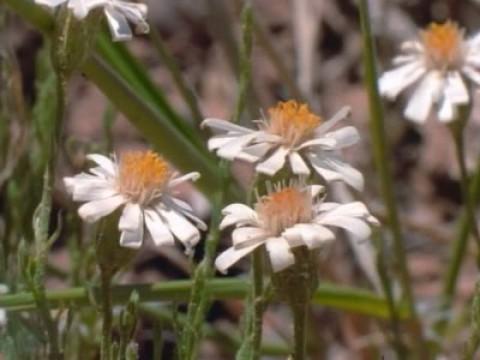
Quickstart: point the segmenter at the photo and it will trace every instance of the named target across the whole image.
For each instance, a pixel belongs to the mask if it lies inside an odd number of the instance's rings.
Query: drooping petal
[[[132,37],[132,32],[125,16],[118,10],[110,6],[104,8],[104,12],[114,41],[121,41],[130,40]]]
[[[294,151],[293,151],[288,154],[289,161],[292,171],[295,175],[306,176],[310,175],[311,172],[309,168],[303,159],[299,154],[298,152]]]
[[[263,243],[259,243],[245,248],[238,249],[233,246],[228,249],[222,253],[216,258],[215,263],[216,268],[222,273],[226,273],[227,269],[261,245]]]
[[[295,263],[295,258],[291,251],[290,247],[286,239],[282,237],[272,237],[267,239],[265,243],[267,252],[268,252],[270,261],[274,272],[278,272],[284,270]]]
[[[124,197],[120,195],[117,195],[110,198],[103,199],[94,201],[88,202],[81,206],[78,210],[79,215],[83,219],[88,222],[94,222],[103,217],[111,213],[121,205],[125,203],[126,201]]]
[[[324,136],[335,139],[336,143],[335,144],[335,149],[340,149],[351,146],[355,144],[360,140],[360,136],[357,129],[352,126],[346,126],[335,131],[329,132]]]
[[[439,90],[443,81],[441,74],[435,71],[431,71],[420,83],[411,96],[404,113],[405,117],[413,121],[420,123],[425,122],[431,110],[433,104],[439,94]]]
[[[174,238],[172,234],[159,215],[155,210],[151,209],[146,209],[144,212],[145,224],[150,234],[152,239],[156,246],[174,245]]]
[[[291,247],[306,245],[309,249],[315,249],[325,245],[329,243],[335,239],[335,236],[333,232],[327,228],[321,225],[317,224],[298,224],[293,227],[287,229],[282,233],[282,237],[286,239]]]
[[[270,176],[274,175],[284,166],[286,157],[289,151],[290,150],[282,146],[281,146],[276,150],[275,150],[273,154],[264,161],[260,163],[256,167],[256,171],[260,173],[266,174]]]
[[[380,78],[378,84],[380,94],[392,100],[396,98],[400,92],[420,79],[425,74],[426,70],[420,61],[413,61],[389,71],[386,71]]]
[[[371,234],[371,230],[365,221],[357,218],[345,216],[330,215],[332,216],[320,216],[315,220],[318,224],[323,225],[334,226],[339,227],[350,232],[359,238],[364,239],[368,238]]]
[[[359,171],[348,164],[342,161],[337,157],[333,155],[326,155],[314,154],[317,156],[310,157],[312,165],[319,175],[325,178],[326,181],[342,180],[354,188],[360,191],[364,188],[364,180],[363,176]]]
[[[121,216],[119,220],[119,230],[124,231],[135,231],[139,226],[143,227],[143,212],[139,204],[133,203],[127,203],[124,208]]]
[[[200,239],[200,234],[199,230],[181,215],[175,211],[166,209],[161,209],[157,206],[157,211],[159,211],[161,216],[167,221],[170,230],[184,245],[186,249],[185,251],[188,255],[193,251],[193,247],[197,244]]]

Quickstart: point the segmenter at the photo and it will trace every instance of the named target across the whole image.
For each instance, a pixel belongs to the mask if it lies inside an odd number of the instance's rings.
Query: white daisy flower
[[[350,113],[350,108],[346,107],[342,109],[330,119],[324,122],[321,118],[310,111],[307,105],[292,100],[285,102],[280,102],[270,110],[268,119],[256,120],[260,129],[256,130],[236,125],[228,121],[210,118],[203,121],[202,125],[208,127],[214,132],[214,136],[208,140],[208,146],[210,150],[215,150],[217,155],[228,160],[240,159],[256,164],[256,171],[270,176],[274,175],[283,168],[287,160],[293,173],[300,176],[309,176],[312,167],[327,182],[341,180],[359,190],[363,189],[364,179],[360,172],[341,160],[336,151],[352,145],[359,140],[359,133],[353,126],[348,126],[335,130],[331,130],[338,122],[345,119]]]
[[[265,245],[274,272],[282,271],[296,262],[291,248],[304,245],[309,249],[319,248],[330,243],[336,238],[330,227],[339,227],[352,233],[361,240],[369,237],[371,233],[370,225],[375,225],[379,222],[371,215],[364,204],[360,202],[344,204],[325,202],[317,195],[324,192],[324,187],[319,185],[303,186],[294,184],[287,186],[278,186],[272,191],[259,199],[253,209],[243,204],[232,204],[223,209],[224,217],[220,225],[220,230],[235,224],[232,234],[233,246],[218,256],[215,262],[218,271],[225,272],[231,266],[245,256],[260,246]]]
[[[73,14],[79,19],[83,19],[88,15],[91,10],[98,8],[102,8],[107,19],[110,30],[114,40],[119,41],[130,40],[132,37],[132,32],[129,25],[129,20],[136,26],[135,31],[139,33],[149,33],[149,26],[146,19],[148,8],[145,4],[133,3],[121,0],[34,0],[38,4],[45,5],[53,8],[67,2],[67,7],[72,10]]]
[[[98,166],[90,169],[88,173],[81,173],[73,177],[64,177],[64,182],[68,192],[72,194],[74,201],[87,202],[78,209],[79,214],[86,222],[94,222],[105,216],[109,215],[119,207],[124,206],[119,222],[119,229],[121,231],[120,246],[139,249],[145,236],[149,236],[157,246],[174,244],[174,237],[184,244],[188,254],[200,239],[199,229],[206,230],[206,224],[193,214],[193,210],[190,205],[172,196],[171,189],[183,182],[198,179],[200,174],[194,172],[178,177],[173,176],[170,167],[162,158],[152,151],[134,151],[122,154],[120,161],[112,160],[102,155],[92,154],[86,158],[95,162]]]
[[[464,30],[459,28],[455,23],[449,21],[443,24],[432,23],[426,30],[421,31],[417,40],[402,43],[402,54],[394,58],[393,63],[398,67],[384,73],[379,80],[379,90],[382,95],[390,99],[395,99],[405,88],[415,84],[415,89],[409,100],[404,112],[406,118],[419,123],[425,122],[434,104],[439,118],[442,122],[449,122],[456,119],[459,106],[470,103],[469,84],[480,85],[480,33],[467,41],[464,37]]]

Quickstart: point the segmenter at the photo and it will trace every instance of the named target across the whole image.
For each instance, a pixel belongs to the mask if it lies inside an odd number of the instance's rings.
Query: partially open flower
[[[146,19],[148,8],[145,4],[133,3],[121,0],[34,0],[38,4],[45,5],[53,8],[67,2],[67,7],[72,10],[73,14],[79,19],[84,19],[94,8],[102,8],[107,19],[110,30],[115,41],[120,41],[129,40],[133,37],[128,21],[132,22],[136,26],[135,31],[141,33],[149,33],[149,26]]]
[[[268,118],[256,121],[259,126],[258,131],[233,124],[229,121],[210,118],[203,121],[202,125],[208,127],[214,132],[214,136],[208,141],[209,150],[215,150],[219,156],[228,160],[240,159],[257,164],[256,171],[270,176],[274,175],[283,168],[287,160],[293,173],[297,175],[305,176],[310,174],[312,168],[327,181],[342,180],[360,191],[363,187],[364,181],[361,173],[341,160],[337,153],[338,150],[355,144],[359,139],[358,131],[353,126],[347,126],[336,130],[330,131],[338,122],[345,119],[350,113],[350,109],[346,107],[342,109],[330,119],[326,121],[311,112],[307,105],[292,100],[285,102],[281,102],[269,110]]]
[[[304,245],[309,249],[317,249],[335,240],[335,235],[328,227],[338,227],[354,233],[360,239],[368,238],[371,233],[370,225],[379,223],[369,212],[364,204],[360,202],[355,202],[347,204],[324,202],[319,195],[323,192],[324,188],[319,185],[304,186],[297,184],[291,184],[287,186],[277,186],[266,195],[258,199],[254,209],[242,204],[232,204],[223,209],[224,217],[220,225],[221,230],[234,224],[237,228],[232,233],[233,246],[228,249],[217,258],[215,263],[218,270],[224,272],[236,262],[260,246],[265,245],[274,272],[282,271],[295,263],[295,257],[290,250],[295,247]]]
[[[470,104],[469,85],[480,85],[480,34],[470,39],[465,39],[463,30],[454,23],[449,21],[442,24],[432,23],[425,30],[421,31],[417,40],[405,42],[402,46],[402,54],[393,59],[393,63],[398,67],[384,73],[379,80],[379,89],[382,95],[394,100],[402,90],[416,83],[416,87],[410,98],[404,112],[406,118],[418,122],[425,122],[434,104],[437,106],[438,117],[441,121],[448,122],[457,119],[458,106]]]
[[[98,166],[91,169],[89,173],[82,173],[75,176],[63,178],[68,192],[73,195],[73,200],[87,202],[78,209],[79,214],[85,221],[94,222],[105,216],[109,215],[119,207],[124,206],[119,222],[119,229],[121,231],[120,246],[139,249],[145,236],[150,236],[157,246],[174,244],[174,237],[181,241],[189,253],[198,242],[200,238],[199,228],[205,231],[206,225],[194,215],[191,207],[186,203],[172,196],[171,189],[179,184],[189,180],[194,180],[199,177],[199,173],[193,172],[180,177],[174,177],[168,164],[159,156],[151,151],[128,152],[121,156],[120,161],[112,160],[102,155],[96,154],[89,155],[88,159],[94,161]],[[148,232],[144,236],[144,227]]]

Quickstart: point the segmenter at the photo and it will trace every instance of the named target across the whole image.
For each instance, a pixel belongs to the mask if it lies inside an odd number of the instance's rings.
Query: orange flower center
[[[312,135],[315,128],[321,123],[322,119],[311,112],[307,104],[301,104],[294,100],[290,100],[285,102],[279,102],[276,106],[269,109],[269,121],[266,127],[266,131],[272,134],[278,135],[284,139],[285,144],[292,146],[297,145],[300,141],[304,140]]]
[[[443,24],[431,23],[426,30],[422,31],[420,34],[427,56],[431,66],[437,69],[443,70],[458,67],[462,57],[462,47],[464,36],[464,31],[458,27],[456,23],[449,21]]]
[[[163,190],[170,176],[171,172],[169,166],[166,161],[157,154],[152,151],[132,151],[122,155],[119,166],[119,176],[118,181],[119,191],[133,202],[145,204],[157,197]]]
[[[279,235],[287,228],[299,223],[305,223],[312,219],[312,200],[309,193],[301,191],[295,187],[290,186],[262,197],[254,207],[264,228],[275,235]]]

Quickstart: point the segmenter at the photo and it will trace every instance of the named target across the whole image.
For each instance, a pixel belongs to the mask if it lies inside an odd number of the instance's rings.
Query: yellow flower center
[[[127,197],[133,202],[145,204],[157,197],[163,190],[171,174],[170,168],[166,161],[157,154],[152,151],[133,151],[123,154],[120,160],[119,168],[118,185],[120,193]]]
[[[285,102],[279,102],[276,106],[269,109],[269,121],[266,127],[266,131],[279,136],[283,138],[286,145],[294,146],[312,135],[315,128],[321,123],[322,119],[311,112],[307,104],[301,104],[294,100],[290,100]]]
[[[456,23],[448,21],[443,24],[431,23],[426,30],[422,31],[420,34],[427,56],[431,66],[437,69],[443,70],[458,67],[462,57],[462,47],[464,36],[464,31],[458,27]]]
[[[290,186],[269,194],[259,199],[255,206],[260,221],[265,229],[275,235],[279,235],[287,228],[299,223],[305,223],[312,219],[312,199],[308,192],[302,191],[292,186]]]

